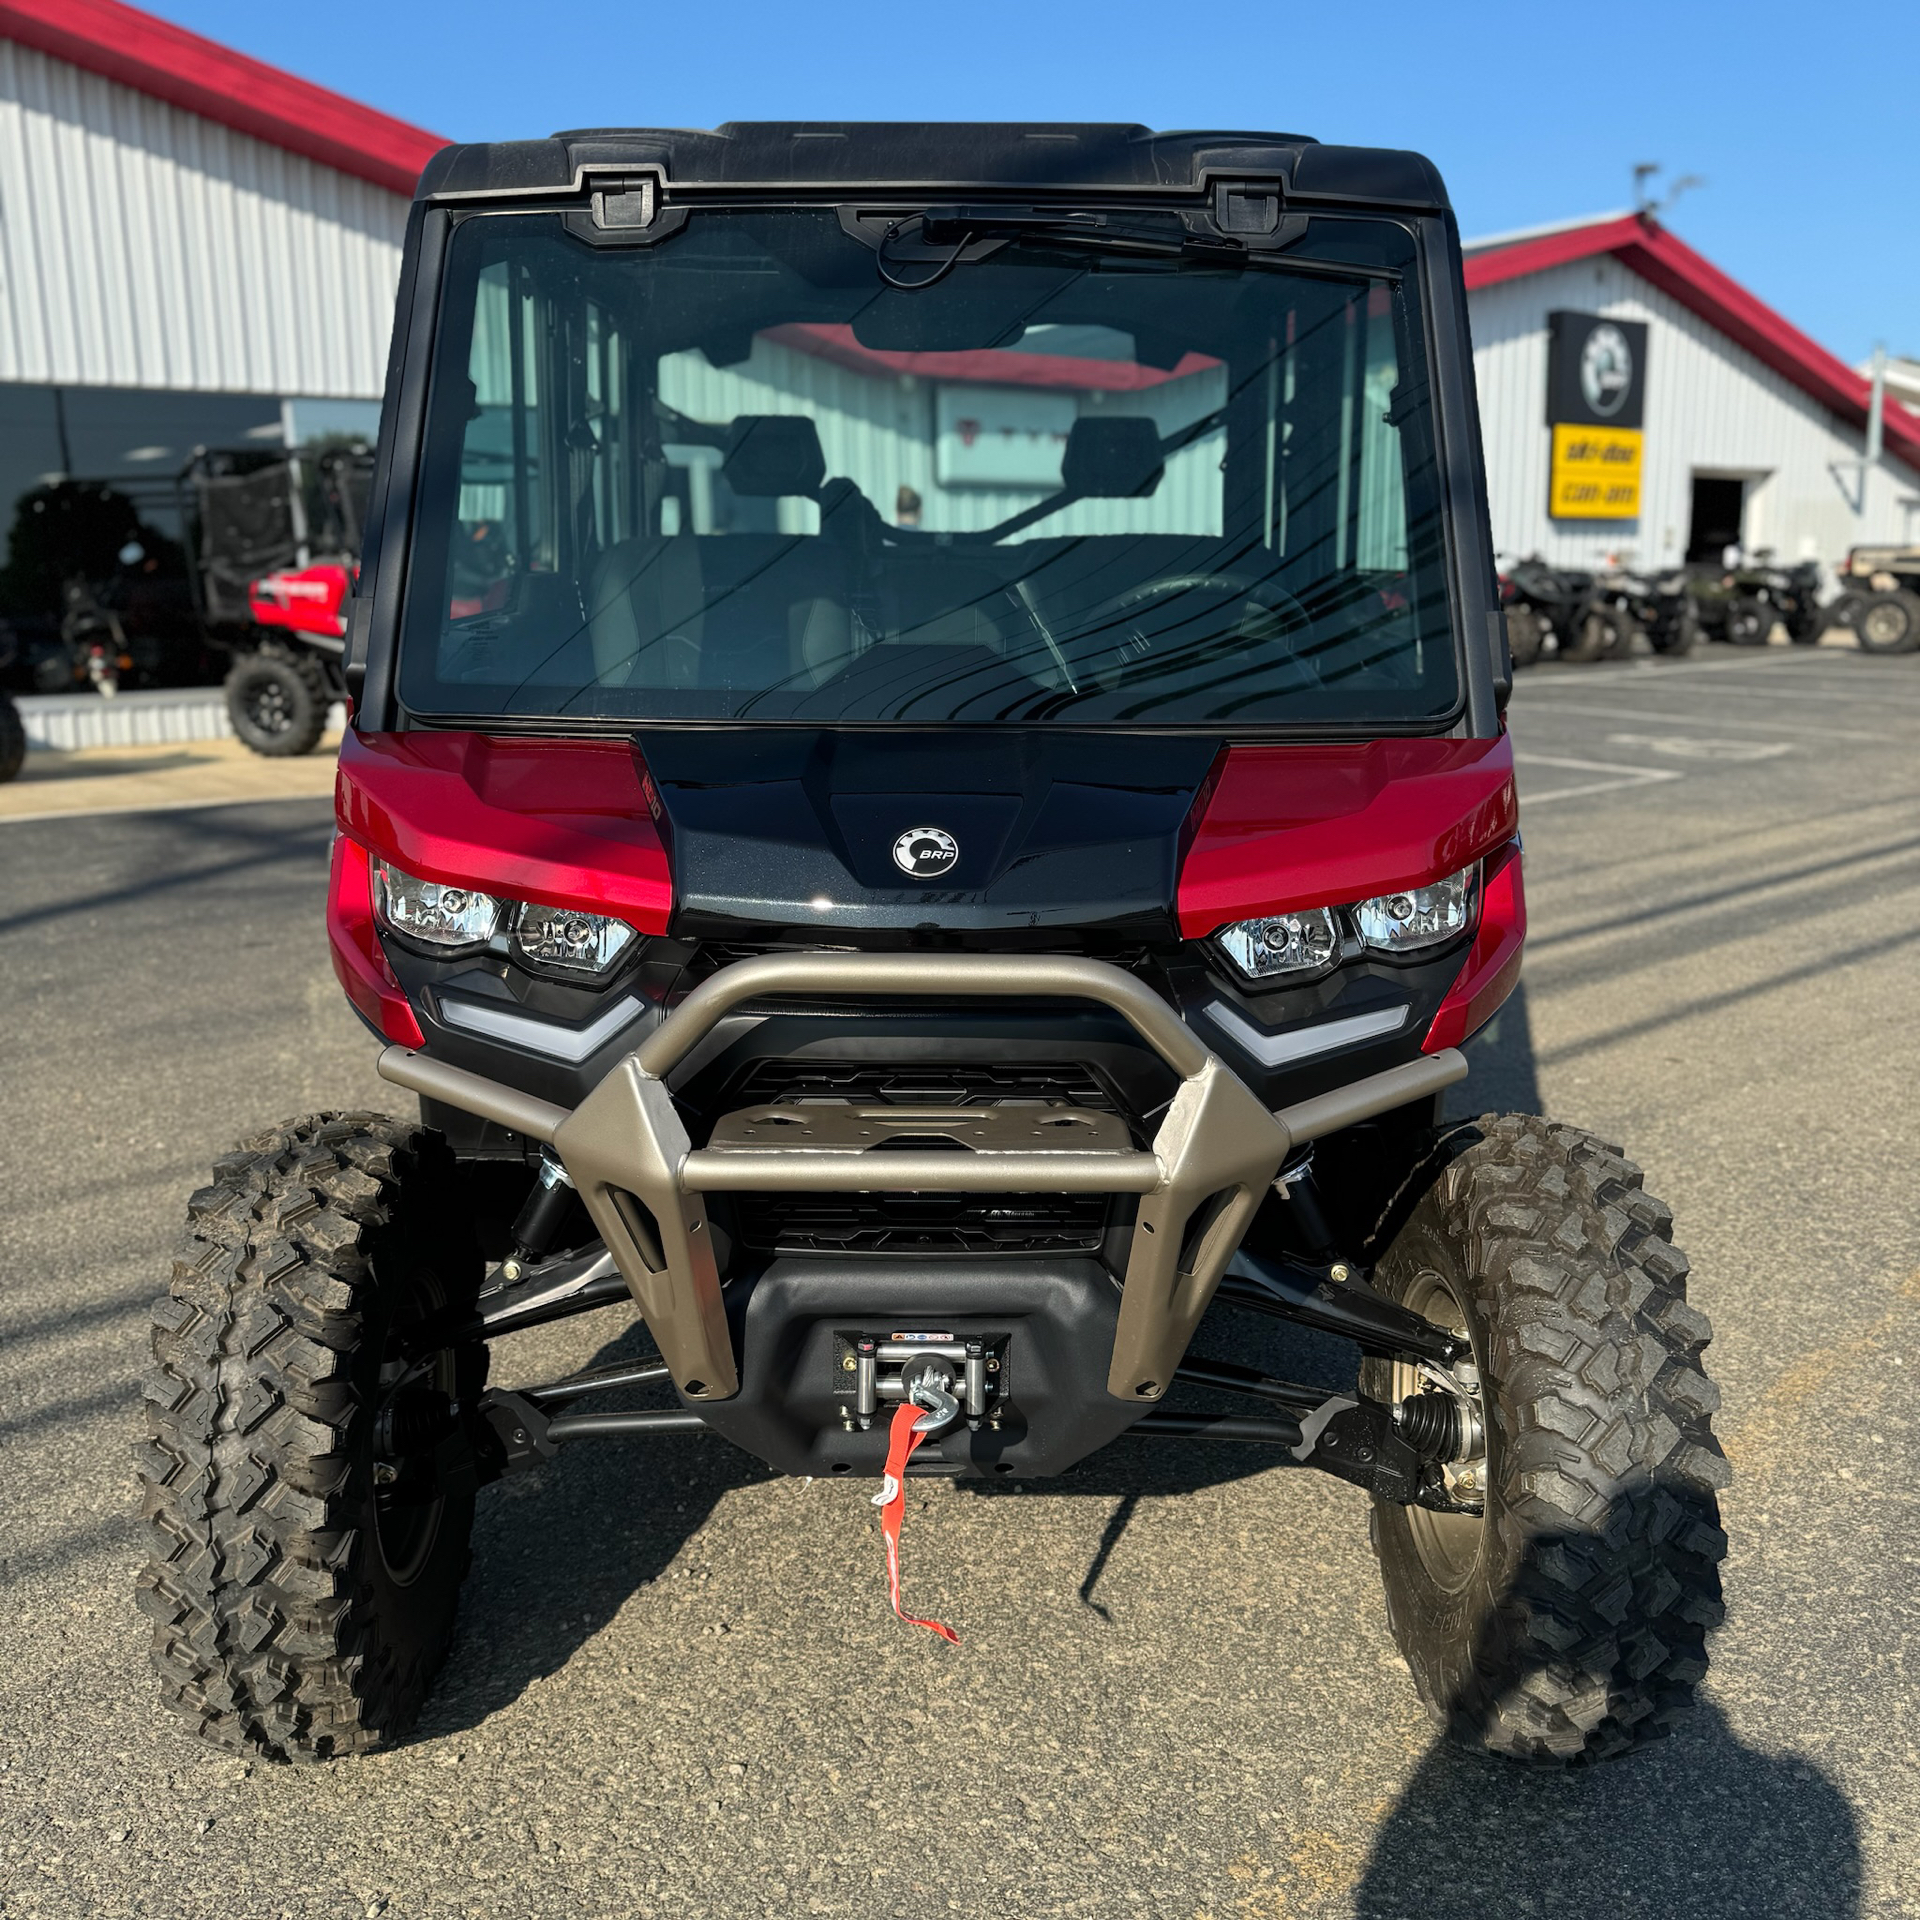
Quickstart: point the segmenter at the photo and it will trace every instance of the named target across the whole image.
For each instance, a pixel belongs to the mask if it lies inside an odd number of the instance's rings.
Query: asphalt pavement
[[[329,817],[319,798],[0,824],[0,1916],[417,1916],[1171,1916],[1175,1920],[1507,1920],[1507,1916],[1873,1916],[1920,1913],[1920,1738],[1907,1656],[1919,1627],[1915,1397],[1920,1321],[1920,658],[1713,649],[1695,660],[1532,670],[1514,700],[1533,929],[1524,991],[1481,1045],[1464,1105],[1538,1106],[1625,1143],[1675,1210],[1725,1399],[1729,1616],[1699,1710],[1663,1748],[1586,1776],[1532,1775],[1437,1748],[1386,1630],[1359,1492],[1237,1449],[1121,1442],[1061,1481],[1008,1488],[914,1482],[904,1543],[908,1603],[957,1627],[957,1649],[891,1619],[870,1486],[778,1480],[720,1442],[682,1436],[575,1449],[538,1473],[485,1492],[455,1649],[418,1734],[394,1752],[314,1769],[250,1763],[198,1749],[157,1706],[130,1589],[140,1550],[130,1483],[146,1317],[186,1195],[240,1133],[316,1108],[396,1104],[329,974],[321,922]],[[634,1347],[633,1331],[603,1316],[522,1338],[495,1378],[530,1379]],[[1336,1377],[1338,1348],[1298,1343],[1287,1364]]]

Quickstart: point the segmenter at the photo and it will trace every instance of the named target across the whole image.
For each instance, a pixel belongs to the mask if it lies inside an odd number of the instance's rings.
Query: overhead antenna
[[[1709,184],[1703,175],[1686,174],[1671,182],[1662,197],[1656,197],[1649,186],[1653,178],[1664,170],[1663,163],[1643,162],[1635,164],[1632,170],[1635,213],[1645,219],[1654,219],[1672,206],[1684,192]]]

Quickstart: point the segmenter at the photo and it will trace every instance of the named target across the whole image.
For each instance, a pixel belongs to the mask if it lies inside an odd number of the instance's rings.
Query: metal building
[[[1597,566],[1607,558],[1653,570],[1692,559],[1718,561],[1727,546],[1832,564],[1853,545],[1920,542],[1920,421],[1885,390],[1876,409],[1870,379],[1842,363],[1647,216],[1622,214],[1469,243],[1467,282],[1496,547],[1504,557],[1540,554],[1562,565]],[[1575,486],[1566,457],[1583,453],[1615,464],[1623,485]],[[1585,342],[1585,361],[1556,382],[1555,336]],[[1633,397],[1633,426],[1608,427],[1605,409]],[[1881,446],[1869,458],[1875,411]],[[1583,376],[1599,406],[1578,389]]]
[[[101,563],[62,544],[101,535],[84,508],[110,493],[123,520],[137,514],[144,567],[185,535],[174,478],[195,447],[274,447],[375,431],[408,197],[438,138],[112,0],[0,0],[0,532],[0,621],[46,621],[61,579]],[[1496,543],[1502,554],[1657,568],[1739,547],[1832,562],[1854,544],[1920,541],[1920,419],[1901,404],[1899,368],[1877,405],[1868,383],[1646,216],[1620,215],[1491,239],[1470,247],[1467,272]],[[946,366],[925,373],[850,360],[842,342],[761,342],[757,355],[809,360],[824,411],[847,432],[890,432],[899,443],[897,511],[956,526],[989,509],[982,485],[1025,499],[1037,482],[1014,457],[1055,461],[1072,415],[1094,405],[1179,422],[1205,407],[1218,371],[1197,368],[1151,392],[1106,392],[1109,381],[1042,370],[1029,391],[989,391]],[[686,369],[694,388],[753,380],[759,361],[731,373]],[[702,473],[690,472],[689,512],[700,512]]]
[[[111,0],[0,0],[0,530],[9,544],[0,577],[0,617],[33,623],[60,579],[98,564],[83,548],[115,514],[136,513],[151,557],[182,536],[174,476],[196,447],[277,446],[375,432],[407,205],[420,170],[440,139]]]

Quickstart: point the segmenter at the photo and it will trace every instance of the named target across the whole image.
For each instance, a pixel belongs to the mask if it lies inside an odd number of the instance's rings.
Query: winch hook
[[[926,1368],[909,1386],[907,1396],[911,1403],[926,1409],[913,1426],[915,1433],[931,1434],[939,1431],[955,1420],[960,1412],[960,1403],[949,1389],[953,1377],[943,1369]]]

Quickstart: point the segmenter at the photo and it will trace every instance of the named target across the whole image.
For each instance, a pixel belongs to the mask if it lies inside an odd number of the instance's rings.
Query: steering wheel
[[[1269,582],[1250,583],[1225,573],[1202,572],[1164,577],[1127,589],[1085,616],[1084,631],[1100,634],[1101,679],[1112,673],[1117,686],[1132,662],[1151,656],[1169,635],[1168,626],[1151,622],[1151,610],[1190,594],[1197,597],[1191,611],[1184,612],[1177,626],[1203,624],[1205,639],[1181,641],[1174,630],[1171,650],[1183,660],[1202,661],[1240,650],[1250,642],[1284,641],[1311,628],[1311,618],[1293,594]],[[1317,688],[1324,683],[1309,658],[1290,652],[1286,660],[1304,686]],[[1238,617],[1224,631],[1209,616],[1220,602],[1238,603]]]

